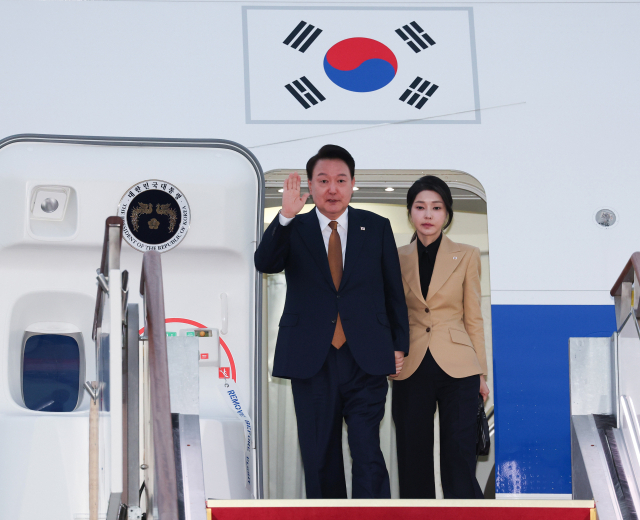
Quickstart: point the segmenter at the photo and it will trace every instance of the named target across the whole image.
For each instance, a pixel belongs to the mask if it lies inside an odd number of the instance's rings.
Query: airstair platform
[[[207,520],[422,520],[427,518],[433,520],[593,520],[597,518],[594,500],[417,500],[405,499],[375,500],[308,500],[208,500],[207,505]]]

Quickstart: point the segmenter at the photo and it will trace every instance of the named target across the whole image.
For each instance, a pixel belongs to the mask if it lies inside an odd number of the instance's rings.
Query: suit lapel
[[[310,251],[312,256],[323,274],[333,289],[334,285],[329,266],[327,254],[319,222],[315,208],[309,212],[296,218],[300,224],[299,232],[304,242]]]
[[[433,296],[445,283],[459,264],[465,254],[456,243],[451,240],[444,234],[437,255],[427,297],[427,303]]]
[[[422,295],[420,282],[419,269],[419,263],[417,245],[417,239],[410,243],[406,253],[399,255],[402,275],[405,281],[419,301],[426,305],[426,303]]]
[[[348,224],[347,241],[345,257],[345,264],[342,278],[340,288],[344,287],[347,280],[356,267],[359,254],[364,243],[367,233],[365,224],[367,219],[363,218],[363,213],[358,210],[354,209],[348,206]]]

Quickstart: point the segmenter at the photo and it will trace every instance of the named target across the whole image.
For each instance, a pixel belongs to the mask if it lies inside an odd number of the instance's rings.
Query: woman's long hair
[[[447,223],[443,226],[443,230],[450,226],[453,218],[453,199],[449,186],[441,179],[432,175],[428,175],[420,178],[410,187],[407,193],[407,209],[409,218],[411,222],[411,209],[415,200],[419,193],[426,190],[435,192],[439,194],[443,200],[448,217]],[[414,232],[411,242],[417,239],[417,232]]]

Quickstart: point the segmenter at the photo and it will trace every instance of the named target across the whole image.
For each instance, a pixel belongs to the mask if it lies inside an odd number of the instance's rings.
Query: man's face
[[[321,159],[316,164],[312,174],[312,178],[309,182],[309,190],[318,209],[323,215],[332,220],[336,220],[347,208],[350,201],[355,183],[355,178],[351,178],[350,172],[346,163],[338,159]]]

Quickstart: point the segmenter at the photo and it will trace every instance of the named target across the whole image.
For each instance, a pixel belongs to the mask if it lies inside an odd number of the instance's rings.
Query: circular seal
[[[189,205],[184,194],[173,185],[167,182],[159,180],[147,180],[134,185],[125,193],[120,202],[118,215],[124,220],[123,237],[133,248],[143,252],[153,250],[164,252],[174,248],[183,240],[187,233],[190,225],[190,210]]]

